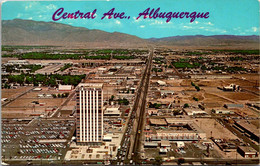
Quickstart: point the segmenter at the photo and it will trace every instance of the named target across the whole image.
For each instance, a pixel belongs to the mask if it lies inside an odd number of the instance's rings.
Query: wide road
[[[136,118],[137,126],[135,131],[135,136],[133,144],[131,151],[132,151],[131,158],[135,163],[138,163],[140,160],[140,154],[141,150],[143,133],[143,129],[145,122],[146,103],[146,99],[148,91],[150,78],[152,64],[153,54],[153,48],[150,53],[150,56],[148,57],[147,64],[143,77],[144,81],[142,85],[141,83],[142,88],[140,88],[141,92],[140,93],[140,99],[138,102],[136,114],[137,120]]]
[[[146,98],[149,85],[150,74],[152,61],[153,53],[153,49],[151,49],[150,54],[146,62],[146,66],[139,84],[138,89],[135,95],[134,105],[133,105],[129,120],[126,127],[120,146],[118,150],[117,159],[111,163],[119,165],[124,164],[129,164],[129,162],[133,160],[133,158],[137,159],[138,157],[137,155],[139,151],[140,144],[139,144],[142,139],[141,136],[141,132],[139,133],[138,131],[142,131],[141,129],[143,124],[145,112]],[[135,152],[134,155],[132,155],[132,152]]]

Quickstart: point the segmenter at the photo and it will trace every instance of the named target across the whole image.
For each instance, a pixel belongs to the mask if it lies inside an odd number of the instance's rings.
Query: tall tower
[[[103,84],[99,83],[80,83],[77,88],[76,90],[77,96],[77,113],[76,130],[77,142],[80,143],[90,143],[101,142],[103,137],[103,88]]]

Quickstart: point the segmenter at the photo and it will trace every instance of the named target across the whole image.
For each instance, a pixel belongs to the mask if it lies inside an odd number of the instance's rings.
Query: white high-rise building
[[[103,137],[103,92],[102,87],[103,89],[103,84],[99,83],[80,83],[77,88],[76,90],[77,94],[77,112],[76,131],[77,141],[78,143],[91,142],[101,142]]]

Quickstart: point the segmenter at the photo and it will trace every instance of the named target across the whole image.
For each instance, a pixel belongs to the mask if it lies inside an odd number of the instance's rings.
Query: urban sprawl
[[[191,165],[214,164],[258,164],[259,146],[259,115],[260,111],[259,94],[259,50],[189,50],[158,47],[131,49],[70,49],[48,46],[2,46],[2,96],[1,100],[2,110],[2,164],[58,164],[87,164],[138,165],[143,164],[170,165],[187,164]]]

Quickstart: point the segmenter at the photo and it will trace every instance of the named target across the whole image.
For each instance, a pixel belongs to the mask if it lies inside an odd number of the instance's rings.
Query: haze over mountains
[[[152,45],[162,46],[185,47],[208,48],[215,47],[226,47],[240,49],[238,48],[258,49],[259,45],[259,36],[237,36],[227,35],[205,36],[200,35],[192,36],[175,36],[171,37],[159,38],[143,39],[136,36],[117,32],[111,33],[99,30],[91,30],[86,28],[80,27],[75,27],[65,24],[50,22],[35,21],[29,20],[13,19],[15,20],[6,20],[2,21],[2,45],[50,45],[72,47],[141,47],[145,47],[147,44]]]

